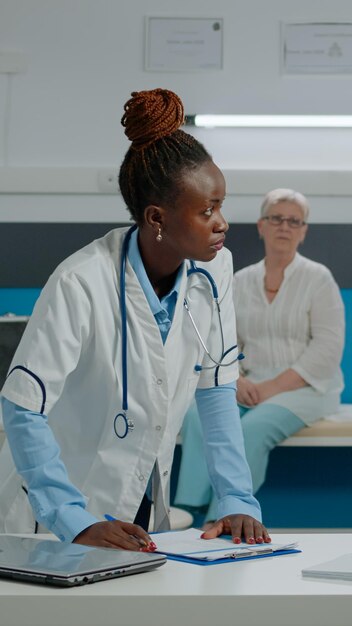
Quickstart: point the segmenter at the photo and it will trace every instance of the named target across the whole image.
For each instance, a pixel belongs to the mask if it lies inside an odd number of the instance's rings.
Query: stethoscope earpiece
[[[242,352],[240,353],[239,353],[237,357],[232,361],[229,364],[233,364],[234,362],[244,360],[245,356]],[[209,368],[203,368],[200,364],[196,364],[194,368],[194,371],[198,373],[202,371],[204,369],[211,369]],[[230,351],[236,348],[237,346],[238,345],[234,346],[223,355],[223,358]],[[227,364],[224,364],[220,363],[219,365],[215,366],[217,370],[222,366],[227,365]],[[217,380],[217,376],[216,374],[216,378]]]

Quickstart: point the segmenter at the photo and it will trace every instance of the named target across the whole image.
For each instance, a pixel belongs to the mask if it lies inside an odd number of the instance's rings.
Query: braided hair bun
[[[184,109],[180,98],[171,91],[160,88],[148,91],[133,92],[124,107],[124,113],[121,122],[125,129],[125,133],[132,143],[127,151],[119,171],[119,184],[122,195],[133,219],[139,224],[143,224],[145,208],[150,205],[173,207],[183,185],[184,174],[195,169],[212,158],[202,144],[191,135],[180,128],[184,121]]]
[[[174,92],[164,89],[159,88],[148,91],[132,92],[131,97],[124,106],[124,114],[121,120],[122,125],[125,127],[125,134],[132,143],[132,148],[139,151],[146,148],[156,141],[173,133],[184,123],[184,108],[181,100]]]

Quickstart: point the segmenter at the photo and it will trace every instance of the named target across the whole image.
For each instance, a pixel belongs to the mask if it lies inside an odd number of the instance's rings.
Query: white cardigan
[[[242,365],[242,373],[255,383],[272,378],[288,368],[293,369],[310,385],[304,388],[279,394],[265,401],[286,407],[308,424],[319,418],[335,412],[338,406],[343,385],[342,374],[339,365],[341,360],[344,342],[344,308],[339,289],[329,270],[323,265],[308,259],[296,253],[295,258],[285,270],[283,282],[277,295],[271,303],[267,300],[264,288],[265,260],[238,271],[234,276],[234,295],[237,324],[238,342],[245,355]]]

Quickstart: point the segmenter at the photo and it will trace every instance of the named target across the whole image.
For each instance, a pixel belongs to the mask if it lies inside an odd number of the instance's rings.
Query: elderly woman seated
[[[245,356],[237,383],[237,400],[240,409],[246,454],[252,475],[254,494],[264,482],[270,452],[276,445],[305,426],[337,410],[343,385],[342,373],[339,366],[344,345],[344,309],[339,289],[330,271],[323,265],[302,256],[296,251],[306,236],[309,209],[306,198],[300,193],[287,189],[275,189],[267,194],[263,202],[257,228],[265,249],[264,259],[235,273],[233,281],[238,343]],[[182,433],[183,444],[181,465],[175,503],[198,507],[211,503],[205,519],[216,519],[216,500],[209,482],[202,446],[202,430],[195,403],[187,414]]]

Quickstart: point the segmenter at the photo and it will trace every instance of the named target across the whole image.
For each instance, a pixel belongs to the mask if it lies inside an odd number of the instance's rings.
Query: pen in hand
[[[150,552],[154,552],[157,548],[156,544],[153,541],[147,542],[140,537],[133,535],[135,539],[139,542],[140,546],[140,551]],[[117,521],[117,518],[114,517],[108,514],[103,515],[107,521]]]
[[[114,517],[108,514],[105,514],[104,516],[107,521],[117,521],[117,518]]]

